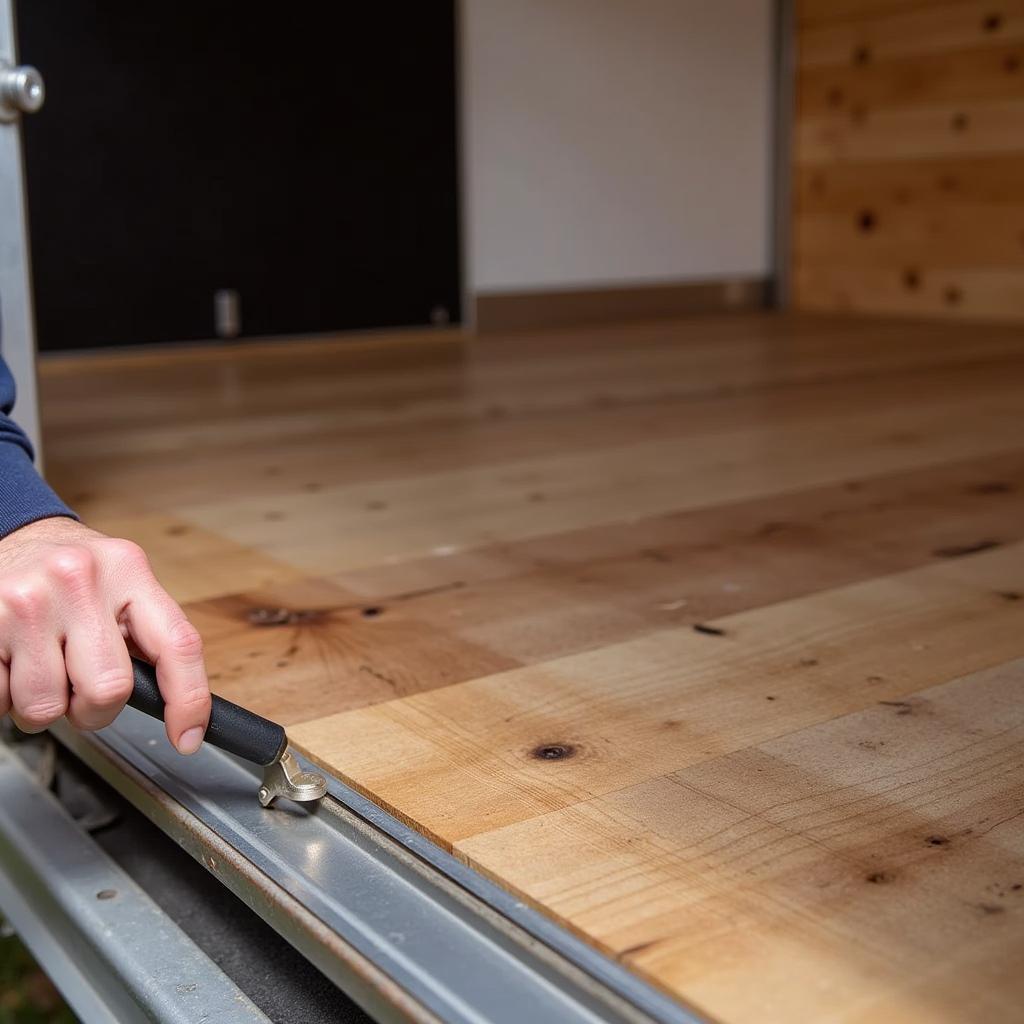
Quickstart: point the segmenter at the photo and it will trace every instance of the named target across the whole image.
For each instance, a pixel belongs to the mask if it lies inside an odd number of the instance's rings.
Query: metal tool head
[[[327,792],[327,779],[319,774],[302,770],[299,764],[290,750],[286,749],[278,759],[265,767],[263,783],[258,792],[259,802],[265,807],[269,807],[276,798],[282,797],[298,802],[312,802],[321,799]]]

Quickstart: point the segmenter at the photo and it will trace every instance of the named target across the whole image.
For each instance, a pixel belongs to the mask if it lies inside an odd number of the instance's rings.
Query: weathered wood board
[[[768,315],[726,317],[467,341],[454,332],[47,361],[41,374],[51,478],[95,526],[137,538],[204,634],[215,689],[281,721],[304,751],[438,842],[687,1004],[722,1022],[1018,1020],[1024,1001],[1024,481],[1024,333],[1007,327]]]

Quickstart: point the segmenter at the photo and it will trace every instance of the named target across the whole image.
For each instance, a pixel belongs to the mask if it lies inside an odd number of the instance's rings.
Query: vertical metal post
[[[795,96],[796,52],[796,20],[793,0],[775,0],[774,9],[773,167],[772,263],[773,267],[772,305],[778,309],[788,308],[792,300],[791,265],[792,261],[793,167],[793,128]]]
[[[42,458],[36,376],[36,349],[20,130],[20,117],[6,123],[0,122],[0,317],[2,321],[2,354],[13,374],[18,387],[17,421],[33,441],[39,462]],[[16,65],[17,50],[12,0],[0,0],[0,59]]]

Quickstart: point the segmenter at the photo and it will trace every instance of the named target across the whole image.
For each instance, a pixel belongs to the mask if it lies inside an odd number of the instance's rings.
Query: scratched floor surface
[[[1024,988],[1024,332],[1010,328],[831,318],[736,316],[465,341],[454,331],[50,360],[42,371],[49,476],[94,526],[138,539],[205,635],[214,686],[225,695],[284,721],[304,751],[439,842],[676,997],[723,1022],[1020,1020]]]

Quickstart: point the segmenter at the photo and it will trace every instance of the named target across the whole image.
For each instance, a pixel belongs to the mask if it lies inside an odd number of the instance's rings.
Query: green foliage
[[[75,1024],[76,1018],[64,1004],[59,994],[16,937],[0,938],[0,1024]]]

